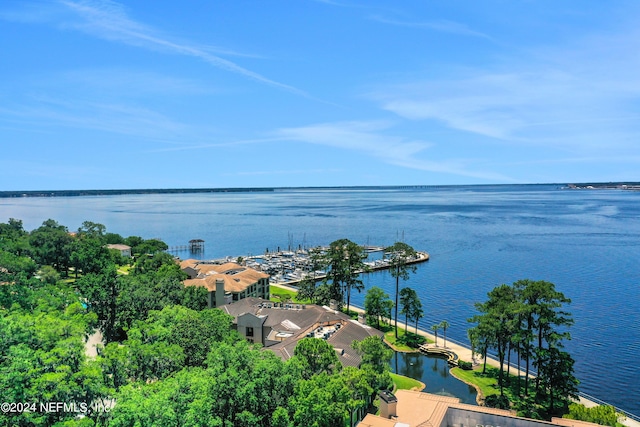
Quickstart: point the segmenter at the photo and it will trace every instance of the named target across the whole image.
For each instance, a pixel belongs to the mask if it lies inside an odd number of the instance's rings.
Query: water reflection
[[[405,353],[395,352],[394,357],[391,362],[392,370],[395,373],[419,380],[426,384],[425,392],[442,395],[460,398],[462,403],[476,404],[476,390],[472,387],[458,380],[449,373],[450,368],[446,359],[424,355],[419,353]]]

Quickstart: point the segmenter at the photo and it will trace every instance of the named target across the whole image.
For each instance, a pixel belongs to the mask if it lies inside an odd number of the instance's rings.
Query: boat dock
[[[313,261],[311,257],[311,253],[327,251],[327,247],[318,247],[310,249],[300,249],[293,251],[286,251],[268,252],[262,255],[253,255],[236,257],[228,256],[222,259],[208,261],[215,263],[236,262],[240,259],[242,264],[253,269],[264,272],[270,275],[270,283],[294,286],[304,279],[311,278],[316,281],[320,281],[326,277],[326,271],[319,269],[314,269]],[[389,261],[383,255],[381,259],[367,260],[363,263],[367,266],[367,272],[389,269]],[[429,260],[429,254],[425,252],[418,252],[414,259],[408,260],[407,264],[414,264]],[[363,247],[367,253],[384,252],[384,247],[367,245]]]
[[[263,255],[256,257],[247,257],[244,264],[252,268],[265,272],[271,275],[270,282],[274,284],[295,285],[304,279],[311,278],[316,281],[323,280],[326,276],[325,270],[314,270],[307,251],[307,254],[298,252],[283,252],[270,255],[272,256]],[[389,261],[383,258],[375,260],[363,262],[367,267],[368,272],[384,270],[389,268]],[[429,254],[425,252],[417,252],[416,258],[408,261],[408,265],[427,261],[429,258]],[[368,252],[380,252],[384,250],[382,247],[369,247]]]

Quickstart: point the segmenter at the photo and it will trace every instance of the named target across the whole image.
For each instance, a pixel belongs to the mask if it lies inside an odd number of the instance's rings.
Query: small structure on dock
[[[193,239],[189,241],[189,249],[191,253],[200,253],[204,251],[204,240],[200,239]]]

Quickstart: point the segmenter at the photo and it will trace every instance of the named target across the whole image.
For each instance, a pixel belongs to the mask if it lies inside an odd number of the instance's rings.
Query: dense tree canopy
[[[346,298],[347,310],[349,310],[350,304],[351,290],[354,289],[360,292],[365,288],[359,274],[368,269],[364,262],[366,258],[366,253],[363,247],[347,239],[340,239],[331,243],[324,256],[324,264],[327,268],[327,272],[324,284],[329,286],[329,294],[330,298],[338,302],[339,306],[343,306]]]
[[[66,402],[82,409],[82,418],[74,411],[16,412],[0,418],[0,427],[19,425],[69,427],[178,425],[183,426],[353,426],[364,416],[377,390],[390,385],[390,378],[380,363],[387,364],[385,350],[368,341],[357,347],[363,358],[362,368],[341,368],[334,349],[326,341],[309,338],[301,341],[292,358],[285,362],[273,353],[248,344],[232,329],[231,318],[218,309],[207,309],[206,289],[183,286],[184,276],[162,242],[133,237],[125,238],[107,231],[105,226],[86,220],[75,234],[51,219],[32,232],[24,231],[21,221],[11,219],[8,224],[0,224],[0,402]],[[86,340],[99,328],[105,337],[105,345],[98,345],[98,356],[88,357]],[[134,247],[135,258],[130,261],[105,248],[108,243],[124,243]],[[337,287],[342,294],[358,284],[346,276],[335,276]],[[124,269],[122,264],[130,262],[133,267]],[[351,260],[361,259],[357,250]],[[115,405],[109,413],[101,409]]]
[[[505,379],[502,370],[506,357],[514,347],[518,354],[518,360],[524,359],[526,365],[523,390],[519,390],[519,396],[521,401],[519,409],[525,416],[540,416],[548,418],[566,413],[571,399],[576,398],[578,381],[573,374],[574,361],[568,353],[563,350],[563,340],[571,338],[566,328],[573,323],[570,313],[562,309],[563,305],[570,303],[569,299],[556,289],[553,283],[542,281],[520,280],[511,285],[503,284],[490,291],[486,302],[476,304],[479,314],[468,320],[476,324],[468,333],[474,348],[486,356],[488,350],[493,349],[497,352],[500,363],[499,378],[501,397],[504,391]],[[534,390],[530,390],[529,363],[531,359],[537,371]]]
[[[317,374],[324,373],[330,374],[340,370],[342,368],[335,351],[333,347],[324,340],[313,338],[305,338],[299,341],[294,351],[294,357],[298,359],[303,370],[302,374],[304,378],[308,379]]]
[[[389,295],[384,292],[381,288],[374,286],[366,292],[364,304],[366,313],[370,320],[375,319],[376,325],[379,329],[380,323],[380,319],[384,317],[389,318],[391,317],[391,310],[394,302],[389,299]]]

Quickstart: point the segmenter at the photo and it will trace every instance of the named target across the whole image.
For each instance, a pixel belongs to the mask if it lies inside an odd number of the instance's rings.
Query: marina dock
[[[322,281],[326,276],[326,272],[322,270],[313,270],[308,254],[297,252],[284,252],[272,254],[271,256],[262,255],[258,257],[247,257],[245,264],[249,267],[271,274],[270,283],[295,286],[304,279],[311,278],[316,281]],[[382,259],[373,260],[364,262],[368,269],[361,272],[370,272],[384,270],[389,268],[389,261],[383,257]],[[425,252],[417,252],[416,258],[408,261],[407,264],[414,264],[427,261],[429,260],[429,254]],[[383,247],[369,247],[368,252],[383,252]]]
[[[213,263],[236,262],[240,259],[242,264],[253,269],[270,274],[270,283],[295,286],[304,279],[311,278],[316,281],[323,280],[326,276],[326,271],[315,269],[310,255],[315,250],[323,251],[329,248],[321,247],[309,249],[300,249],[293,251],[280,251],[251,256],[228,257],[207,261]],[[364,260],[367,270],[361,272],[370,272],[384,270],[389,268],[389,260],[382,255],[380,259]],[[407,264],[414,264],[429,261],[429,253],[418,251],[415,258],[408,260]],[[362,246],[369,254],[385,251],[383,246]]]

